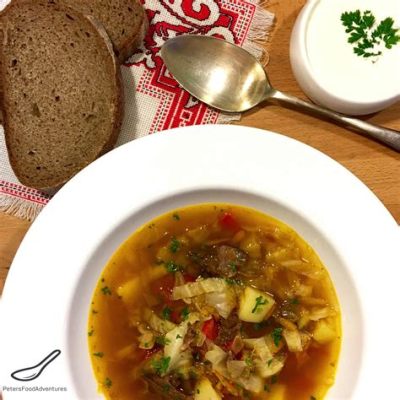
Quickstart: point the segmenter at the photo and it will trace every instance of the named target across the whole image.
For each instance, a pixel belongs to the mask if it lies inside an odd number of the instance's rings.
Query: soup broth
[[[230,399],[279,400],[299,400],[322,399],[333,382],[340,349],[341,335],[340,309],[332,282],[327,271],[312,248],[292,229],[278,220],[252,209],[228,204],[203,204],[174,210],[155,219],[134,232],[120,247],[105,266],[93,295],[88,322],[88,337],[91,360],[100,391],[108,399],[160,400],[165,399],[223,400]]]

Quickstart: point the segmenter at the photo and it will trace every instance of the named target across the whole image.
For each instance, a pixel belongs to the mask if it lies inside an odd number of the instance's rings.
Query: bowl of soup
[[[397,360],[400,355],[396,346],[386,349],[400,327],[397,316],[398,225],[370,190],[339,164],[312,148],[274,132],[236,126],[213,126],[185,128],[150,136],[115,149],[80,172],[57,193],[29,230],[14,260],[4,291],[1,304],[2,328],[0,375],[4,400],[16,398],[29,392],[29,399],[122,400],[128,398],[143,400],[175,399],[334,400],[363,400],[369,398],[397,398]],[[16,381],[14,372],[45,365],[34,380]]]
[[[329,273],[313,249],[289,226],[254,209],[225,203],[209,203],[176,209],[149,221],[132,234],[112,256],[102,272],[93,294],[88,317],[88,344],[92,365],[100,392],[108,399],[131,400],[133,392],[137,400],[156,399],[178,399],[217,400],[238,398],[296,400],[322,399],[334,381],[340,350],[342,332],[339,302]]]

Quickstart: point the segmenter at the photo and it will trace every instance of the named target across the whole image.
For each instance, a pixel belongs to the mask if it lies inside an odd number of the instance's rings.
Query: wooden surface
[[[380,199],[384,203],[396,220],[400,224],[400,155],[391,150],[338,126],[292,110],[272,105],[265,105],[248,112],[242,119],[239,124],[277,131],[314,147],[320,150],[339,162],[361,179]],[[305,99],[292,74],[288,57],[290,33],[295,19],[305,0],[287,0],[275,1],[271,0],[268,8],[276,14],[276,24],[272,32],[270,41],[267,46],[270,54],[270,61],[267,69],[271,82],[277,89]],[[30,224],[26,222],[0,213],[0,291],[2,291],[4,281],[15,253]],[[395,129],[400,130],[400,103],[386,110],[366,119],[371,122]]]

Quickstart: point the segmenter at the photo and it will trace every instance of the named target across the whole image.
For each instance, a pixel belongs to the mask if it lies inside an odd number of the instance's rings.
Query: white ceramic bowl
[[[364,59],[355,55],[352,46],[347,41],[347,36],[340,20],[341,13],[345,11],[373,9],[378,21],[388,16],[394,17],[396,26],[400,23],[400,8],[395,0],[308,0],[297,19],[292,32],[290,47],[290,61],[296,79],[303,90],[314,102],[344,114],[357,115],[362,115],[376,112],[388,107],[400,100],[400,80],[397,73],[393,75],[389,73],[387,67],[400,69],[400,44],[390,50],[386,50],[382,57],[390,57],[385,60],[379,59],[376,63],[369,59]],[[345,87],[340,88],[339,79],[348,83]],[[329,52],[320,57],[325,46],[329,48]],[[316,50],[319,45],[322,50],[320,54]],[[368,88],[368,92],[362,93],[364,87]],[[327,68],[320,68],[328,61]],[[316,29],[316,24],[320,24],[320,29]],[[328,68],[334,64],[332,71]],[[325,57],[329,60],[317,59]]]
[[[87,339],[87,320],[93,289],[106,262],[123,241],[138,227],[160,214],[185,205],[206,202],[230,202],[256,208],[277,218],[293,227],[317,252],[328,269],[337,291],[342,312],[343,338],[335,384],[326,396],[326,400],[399,399],[398,374],[399,347],[386,348],[400,330],[398,311],[398,283],[400,279],[397,224],[379,200],[360,181],[341,166],[316,150],[292,139],[270,132],[239,126],[212,125],[187,127],[149,136],[120,147],[100,158],[79,173],[58,192],[32,225],[16,255],[3,292],[0,337],[0,379],[4,400],[101,400],[91,367]],[[62,352],[34,381],[20,382],[12,379],[11,372],[37,363],[57,348]],[[44,387],[66,389],[59,392],[36,390]]]

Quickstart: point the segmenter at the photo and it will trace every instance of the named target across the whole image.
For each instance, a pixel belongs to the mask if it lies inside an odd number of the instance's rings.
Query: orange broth
[[[222,399],[247,398],[257,400],[321,400],[333,383],[340,350],[341,336],[341,323],[339,303],[329,274],[311,247],[292,229],[283,223],[256,210],[236,205],[211,203],[179,208],[156,218],[137,230],[124,242],[107,263],[94,291],[88,319],[88,337],[90,356],[100,392],[108,399],[160,400],[175,397],[171,395],[154,392],[143,377],[144,364],[162,350],[162,346],[155,344],[152,349],[139,348],[139,337],[138,324],[142,322],[144,309],[151,308],[156,315],[162,316],[167,304],[158,292],[164,295],[165,287],[174,285],[175,271],[171,271],[171,266],[178,266],[183,277],[192,275],[190,281],[198,279],[197,272],[190,255],[194,247],[228,245],[246,252],[246,267],[238,273],[234,279],[225,279],[229,284],[240,285],[234,289],[239,292],[244,285],[266,291],[276,302],[273,313],[260,323],[241,322],[240,335],[247,338],[256,338],[264,335],[267,339],[276,332],[282,332],[287,324],[294,324],[296,330],[306,339],[303,352],[290,352],[282,337],[278,354],[284,354],[285,364],[279,373],[264,380],[263,390],[259,393],[243,392],[237,396],[229,392],[213,375],[209,365],[198,365],[195,379],[200,380],[199,371],[206,371]],[[181,300],[170,303],[172,311],[181,315],[186,305]],[[223,323],[222,318],[213,311],[216,324]],[[316,319],[320,313],[326,316],[322,319]],[[177,324],[183,322],[176,316]]]

